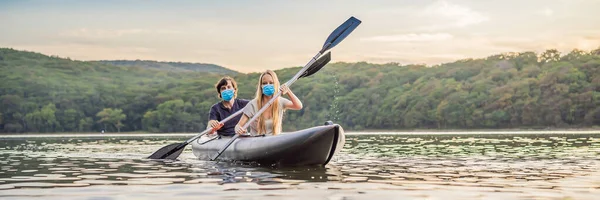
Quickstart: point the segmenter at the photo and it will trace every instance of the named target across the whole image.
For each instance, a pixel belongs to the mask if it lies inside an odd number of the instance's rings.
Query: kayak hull
[[[325,165],[330,161],[332,157],[342,149],[345,143],[345,135],[342,127],[336,124],[319,126],[293,132],[283,133],[275,136],[253,137],[240,137],[233,142],[222,154],[218,159],[220,161],[237,161],[258,163],[262,165],[285,166],[296,166]],[[192,143],[192,150],[194,155],[201,160],[207,160],[216,155],[219,150],[224,147],[231,137],[224,137],[201,144],[207,138],[200,138]]]

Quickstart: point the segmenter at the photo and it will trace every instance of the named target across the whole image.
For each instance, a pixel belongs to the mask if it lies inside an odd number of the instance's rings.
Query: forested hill
[[[322,124],[325,120],[331,120],[342,125],[347,130],[380,129],[425,129],[562,128],[598,127],[600,123],[600,49],[589,52],[575,51],[562,54],[555,50],[548,50],[538,55],[532,52],[499,54],[479,59],[468,59],[436,66],[358,63],[332,63],[312,76],[300,79],[291,88],[304,104],[302,111],[286,111],[283,130],[294,130]],[[154,70],[142,67],[128,67],[109,65],[96,62],[84,62],[3,48],[0,52],[0,132],[98,132],[102,129],[109,131],[192,132],[203,130],[206,124],[209,107],[218,101],[213,85],[223,74],[199,72]],[[254,96],[258,73],[244,74],[233,75],[240,85],[239,97],[248,99]],[[276,71],[281,82],[285,82],[301,68],[294,67]]]
[[[161,70],[167,71],[188,72],[192,71],[197,72],[209,72],[222,74],[233,75],[238,74],[239,72],[217,65],[213,64],[197,63],[175,62],[162,62],[146,60],[102,60],[98,61],[93,61],[102,63],[107,64],[122,66],[129,66]]]

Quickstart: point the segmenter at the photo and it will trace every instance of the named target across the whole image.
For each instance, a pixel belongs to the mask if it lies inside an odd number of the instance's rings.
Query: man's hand
[[[210,120],[208,123],[211,128],[212,126],[212,129],[210,133],[209,132],[209,136],[211,136],[216,133],[216,131],[223,127],[224,125],[224,124],[219,122],[216,120]]]

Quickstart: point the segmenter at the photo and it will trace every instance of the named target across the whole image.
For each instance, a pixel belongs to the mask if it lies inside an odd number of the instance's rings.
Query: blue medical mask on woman
[[[274,86],[273,84],[267,84],[262,87],[263,93],[264,95],[269,96],[273,95],[275,91]]]
[[[234,94],[234,89],[226,89],[228,90],[224,90],[221,92],[221,96],[224,101],[229,101],[233,98]]]

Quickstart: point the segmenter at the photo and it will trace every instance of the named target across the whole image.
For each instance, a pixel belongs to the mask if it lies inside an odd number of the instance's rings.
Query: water
[[[348,135],[345,148],[326,167],[294,168],[271,168],[238,163],[221,163],[195,160],[189,147],[183,152],[178,161],[161,161],[142,159],[163,146],[183,141],[193,136],[183,134],[171,136],[149,135],[74,135],[2,136],[0,140],[0,199],[147,199],[154,198],[199,199],[427,199],[596,199],[600,194],[600,133],[593,132],[561,133],[530,132],[524,133],[499,132],[490,134],[454,132],[448,133],[363,133]]]

